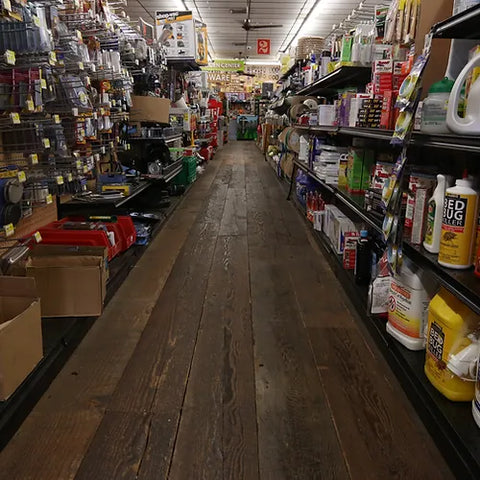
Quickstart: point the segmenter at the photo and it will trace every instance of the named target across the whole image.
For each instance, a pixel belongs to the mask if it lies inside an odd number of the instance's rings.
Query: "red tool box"
[[[67,245],[102,246],[108,249],[108,258],[110,260],[120,253],[126,250],[136,242],[136,232],[131,218],[127,216],[119,216],[117,217],[67,217],[46,225],[38,230],[42,237],[42,243],[46,244]],[[108,232],[113,232],[115,240],[114,245],[110,240]]]

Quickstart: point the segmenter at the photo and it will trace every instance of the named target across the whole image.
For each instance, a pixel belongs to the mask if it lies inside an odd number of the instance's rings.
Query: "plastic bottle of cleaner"
[[[443,214],[443,210],[446,188],[450,187],[453,183],[453,177],[448,175],[438,174],[437,177],[437,185],[432,196],[428,202],[428,207],[426,225],[425,238],[423,245],[426,250],[432,253],[438,253],[440,248],[440,242]]]
[[[367,230],[360,230],[360,237],[357,242],[356,251],[356,255],[354,272],[355,282],[360,285],[369,285],[371,276],[372,260],[372,252]]]
[[[471,365],[476,359],[472,345],[472,334],[479,326],[480,318],[476,315],[464,304],[453,295],[442,287],[430,303],[428,318],[427,347],[425,370],[426,375],[433,386],[449,399],[455,401],[471,401],[474,396],[475,383],[471,381],[472,369]]]
[[[474,399],[472,403],[472,413],[475,421],[480,428],[480,356],[477,363],[477,369],[475,389],[475,394]]]
[[[433,84],[429,90],[428,97],[424,100],[421,117],[421,131],[431,134],[449,133],[447,125],[447,108],[451,90],[453,89],[454,82],[446,77],[443,79]]]
[[[447,126],[451,131],[460,135],[480,135],[480,77],[475,81],[471,87],[467,99],[467,103],[465,111],[465,115],[463,118],[458,115],[459,105],[461,98],[461,91],[467,77],[474,68],[480,66],[480,53],[472,58],[463,69],[456,80],[452,90],[448,104],[447,115]]]
[[[458,179],[455,186],[447,189],[444,204],[438,262],[443,266],[458,269],[462,269],[469,268],[472,264],[476,229],[477,215],[478,193],[472,188],[470,180]]]
[[[407,348],[411,350],[421,350],[425,348],[425,341],[429,302],[431,298],[427,290],[427,285],[431,293],[437,289],[433,289],[433,282],[425,276],[424,272],[406,259],[404,259],[404,263],[401,270],[401,274],[394,275],[391,280],[389,303],[388,320],[386,328],[388,333],[394,337]]]

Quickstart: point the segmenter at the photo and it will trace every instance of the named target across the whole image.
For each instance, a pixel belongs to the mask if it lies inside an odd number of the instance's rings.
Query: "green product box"
[[[347,175],[347,190],[352,193],[360,193],[362,189],[362,183],[364,150],[360,148],[350,147],[348,152]]]
[[[369,189],[370,185],[370,180],[373,168],[375,164],[375,152],[372,150],[365,150],[364,153],[363,162],[362,181],[361,190],[364,191]]]
[[[340,61],[343,62],[351,62],[352,57],[353,37],[352,35],[346,34],[345,34],[342,41],[342,47]]]

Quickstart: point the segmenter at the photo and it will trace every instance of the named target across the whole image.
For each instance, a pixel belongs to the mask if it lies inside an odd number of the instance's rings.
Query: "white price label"
[[[36,154],[32,154],[29,156],[31,164],[34,165],[38,164],[39,160],[38,159],[38,154],[34,153]]]
[[[54,115],[53,117],[55,125],[56,124],[60,124],[61,122],[60,116],[58,115]]]
[[[56,175],[56,181],[57,185],[63,185],[64,183],[64,179],[62,175],[58,175],[57,177]]]
[[[41,87],[43,89],[47,89],[47,84],[46,80],[42,78],[40,81]]]
[[[26,107],[29,112],[33,112],[35,110],[35,106],[33,100],[27,100],[26,103]]]
[[[72,182],[73,180],[73,175],[70,173],[68,173],[67,176],[67,180],[68,182]]]
[[[84,174],[88,173],[89,169],[88,171],[88,167],[89,166],[85,165],[83,167],[83,173],[86,173]]]
[[[34,238],[36,242],[37,243],[41,243],[42,241],[42,237],[39,231],[38,231],[34,233]]]
[[[15,113],[11,113],[10,116],[11,119],[13,124],[20,124],[20,117],[18,113],[14,112]]]
[[[53,198],[51,194],[48,194],[46,197],[46,202],[47,206],[48,204],[52,204],[53,202]]]
[[[49,148],[51,147],[50,140],[47,138],[43,138],[43,144],[45,148]]]
[[[78,108],[73,108],[72,111],[72,113],[74,117],[78,117],[79,113]]]
[[[24,171],[19,171],[17,175],[18,177],[19,182],[23,183],[26,182],[26,175]]]

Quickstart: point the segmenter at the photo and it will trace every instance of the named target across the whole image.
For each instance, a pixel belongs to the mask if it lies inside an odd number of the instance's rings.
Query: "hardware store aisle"
[[[253,142],[231,143],[218,153],[160,233],[10,443],[0,455],[1,479],[89,480],[226,479],[440,479],[453,478],[379,352],[363,336],[346,297],[295,208],[285,201],[284,191]]]

